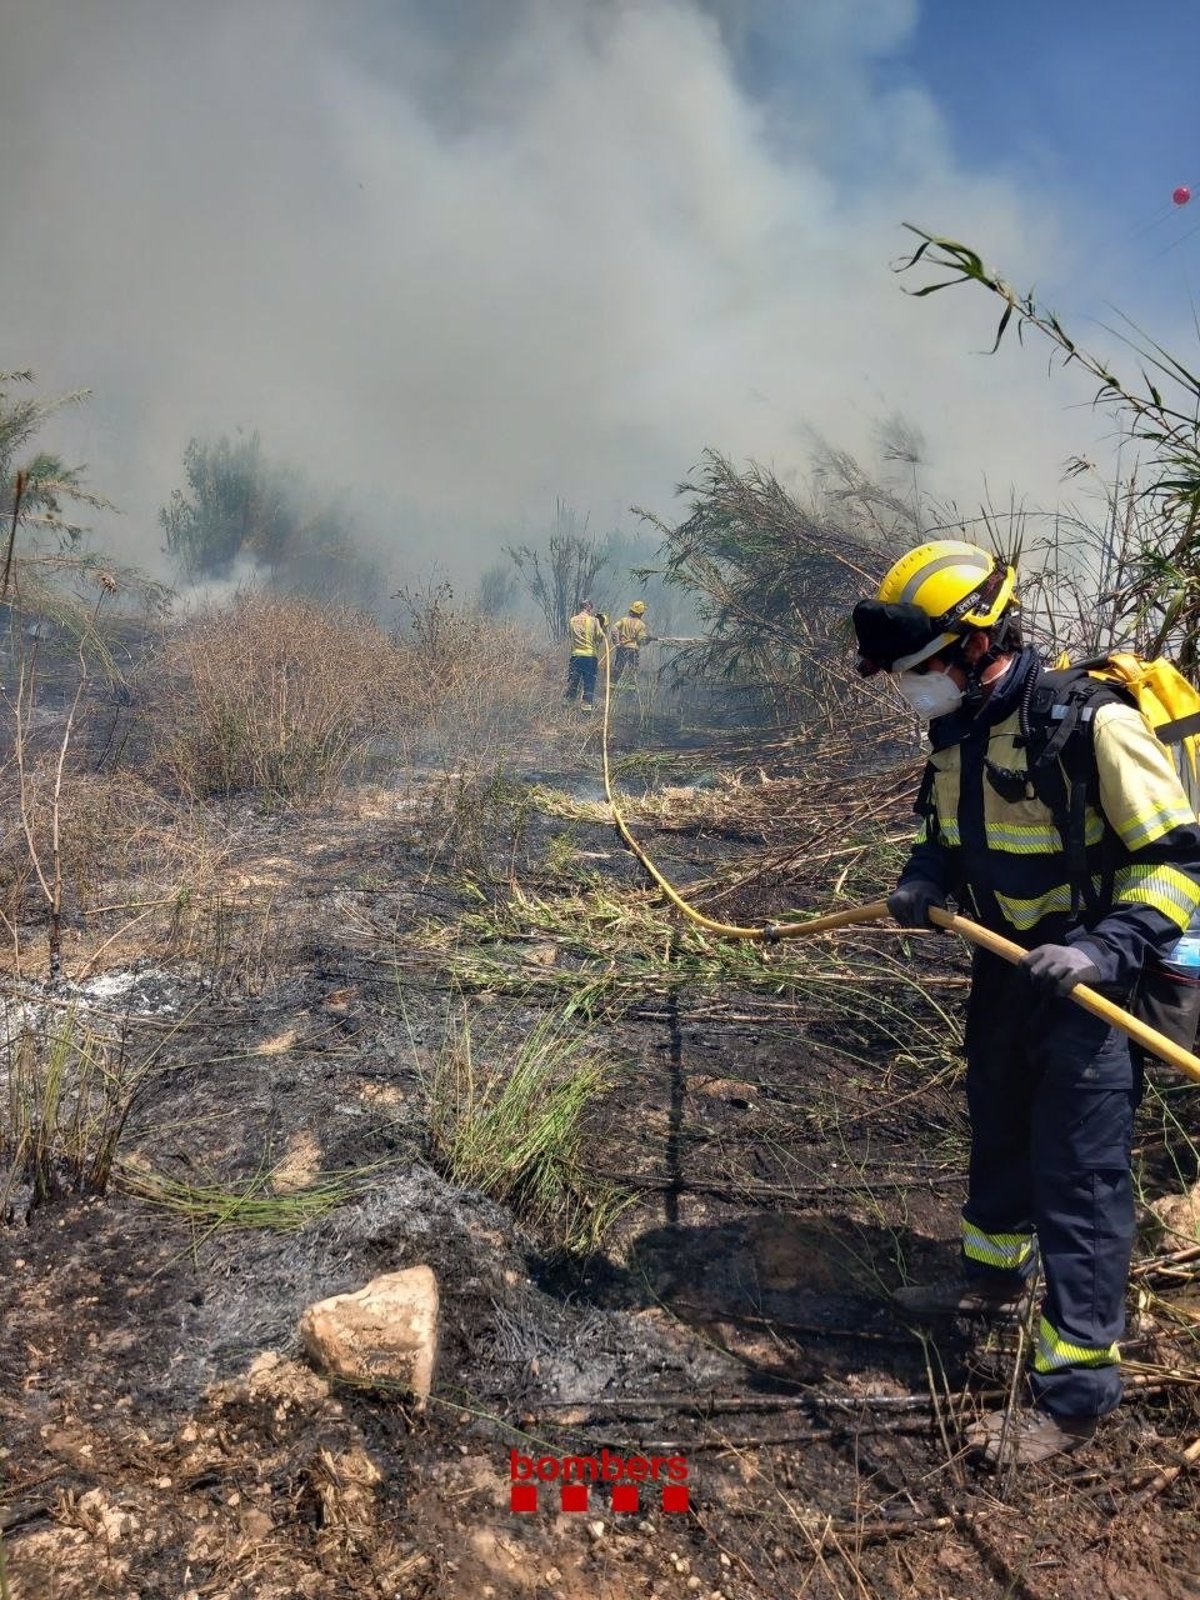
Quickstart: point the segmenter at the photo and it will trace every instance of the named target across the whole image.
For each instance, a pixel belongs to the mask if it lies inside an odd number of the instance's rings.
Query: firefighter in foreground
[[[1067,776],[1058,749],[1041,745],[1034,721],[1047,705],[1043,665],[1022,640],[1014,614],[1015,571],[972,544],[941,540],[910,551],[885,576],[877,596],[854,607],[860,673],[889,672],[916,715],[928,723],[932,752],[917,804],[922,828],[887,908],[902,926],[921,929],[950,893],[978,920],[1028,950],[1018,967],[976,949],[966,1023],[967,1095],[972,1134],[967,1198],[961,1224],[961,1277],[897,1290],[895,1298],[908,1316],[922,1321],[955,1314],[1012,1317],[1023,1311],[1039,1255],[1045,1288],[1032,1362],[1033,1406],[1006,1424],[1003,1412],[984,1417],[971,1438],[994,1464],[1002,1453],[1028,1463],[1078,1448],[1120,1401],[1119,1340],[1135,1225],[1130,1163],[1134,1113],[1142,1077],[1125,1036],[1065,998],[1082,982],[1128,1007],[1142,968],[1167,955],[1200,905],[1200,830],[1167,751],[1137,708],[1114,694],[1095,704],[1087,739],[1088,785],[1071,784],[1073,819],[1066,817]]]
[[[614,649],[612,664],[612,682],[616,684],[627,669],[635,673],[639,665],[641,648],[652,640],[644,618],[646,603],[638,598],[631,603],[628,614],[618,619],[612,630],[612,642]]]
[[[568,639],[571,646],[565,700],[572,701],[582,695],[582,706],[585,711],[593,708],[599,658],[605,647],[606,619],[602,613],[596,614],[591,600],[583,600],[568,623]]]

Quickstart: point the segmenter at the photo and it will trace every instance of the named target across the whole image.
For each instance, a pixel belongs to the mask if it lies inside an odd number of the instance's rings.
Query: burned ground
[[[529,751],[484,774],[423,774],[300,813],[231,806],[201,894],[93,958],[121,921],[80,917],[64,950],[68,983],[52,995],[31,975],[6,981],[9,1035],[65,1014],[125,1037],[124,1057],[146,1067],[107,1194],[38,1204],[14,1188],[0,1239],[0,1517],[12,1596],[679,1596],[1178,1597],[1200,1593],[1196,1480],[1185,1470],[1162,1481],[1196,1433],[1193,1254],[1146,1231],[1134,1278],[1129,1404],[1085,1452],[1020,1476],[986,1474],[960,1444],[965,1420],[1013,1393],[1019,1338],[957,1325],[925,1338],[891,1314],[889,1288],[952,1263],[967,1137],[955,1040],[966,964],[950,943],[871,929],[792,947],[720,946],[669,917],[614,834],[599,797],[597,737],[549,717]],[[868,898],[885,882],[906,829],[906,769],[872,787],[798,776],[797,754],[707,735],[668,749],[632,720],[618,728],[632,818],[657,861],[722,916],[763,916]],[[480,1066],[503,1070],[547,1011],[566,1012],[609,1064],[611,1084],[586,1110],[583,1203],[609,1204],[612,1220],[594,1249],[531,1224],[523,1211],[455,1183],[429,1134],[430,1067],[465,1017]],[[295,1323],[308,1302],[424,1261],[442,1286],[443,1337],[435,1395],[422,1414],[402,1395],[332,1386],[302,1363]],[[691,1510],[665,1514],[647,1489],[638,1515],[613,1512],[598,1488],[586,1514],[560,1513],[551,1487],[533,1515],[509,1510],[509,1450],[535,1455],[687,1455]],[[1144,1119],[1146,1182],[1183,1181],[1195,1113],[1164,1073]]]

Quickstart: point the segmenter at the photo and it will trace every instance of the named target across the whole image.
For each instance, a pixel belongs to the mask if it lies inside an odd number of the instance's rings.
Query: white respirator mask
[[[951,713],[959,708],[963,700],[963,690],[944,672],[925,672],[903,671],[895,676],[896,687],[903,698],[922,721],[928,722]]]

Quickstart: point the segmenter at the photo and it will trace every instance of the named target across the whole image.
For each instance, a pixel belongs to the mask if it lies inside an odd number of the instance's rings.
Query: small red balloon
[[[1191,191],[1189,187],[1185,186],[1179,186],[1173,191],[1172,198],[1175,205],[1180,206],[1186,205],[1191,200]]]

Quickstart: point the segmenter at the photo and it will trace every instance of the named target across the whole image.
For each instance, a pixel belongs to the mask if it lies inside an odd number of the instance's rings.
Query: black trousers
[[[612,666],[612,680],[614,684],[620,681],[622,675],[627,668],[636,672],[639,662],[640,649],[636,647],[618,645],[614,651]]]
[[[966,1032],[967,1091],[972,1133],[968,1199],[963,1211],[964,1264],[969,1273],[1015,1280],[1033,1269],[1032,1249],[1019,1267],[1014,1264],[1014,1237],[1034,1234],[1046,1285],[1031,1375],[1036,1400],[1047,1410],[1060,1415],[1102,1415],[1118,1406],[1122,1390],[1115,1344],[1123,1332],[1125,1296],[1135,1225],[1130,1163],[1134,1113],[1141,1094],[1141,1070],[1132,1063],[1126,1037],[1068,1000],[1036,997],[1022,972],[986,952],[976,950]],[[1006,1266],[988,1264],[989,1244],[995,1242],[994,1263],[1010,1252]]]
[[[598,664],[595,655],[589,656],[572,654],[569,659],[568,678],[564,699],[573,700],[582,692],[583,704],[589,705],[593,704]]]

